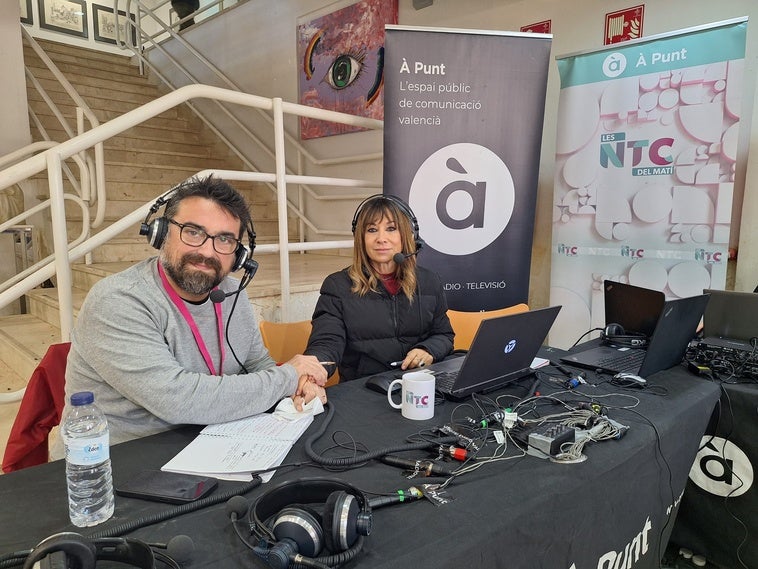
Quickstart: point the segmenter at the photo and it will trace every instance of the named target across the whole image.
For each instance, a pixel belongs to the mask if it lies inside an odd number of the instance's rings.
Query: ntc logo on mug
[[[405,401],[417,408],[421,408],[429,406],[429,397],[427,394],[417,395],[410,391],[405,393]]]
[[[426,420],[434,417],[435,376],[426,372],[407,372],[399,379],[395,379],[388,388],[387,396],[389,404],[396,409],[400,409],[404,418],[416,420]],[[402,394],[401,403],[396,403],[392,397],[393,386],[398,383],[402,385]]]

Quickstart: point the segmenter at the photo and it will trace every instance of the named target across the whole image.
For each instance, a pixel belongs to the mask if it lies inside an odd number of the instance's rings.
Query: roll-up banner
[[[451,308],[462,311],[491,310],[527,301],[545,97],[552,36],[543,34],[387,26],[385,40],[385,68],[384,192],[407,200],[416,216],[424,244],[418,263],[440,274]]]
[[[605,325],[602,280],[615,280],[664,292],[669,299],[701,294],[704,288],[725,288],[740,123],[747,20],[742,18],[618,44],[600,50],[557,58],[561,86],[557,124],[550,303],[564,305],[549,336],[550,346],[569,347],[591,329]]]

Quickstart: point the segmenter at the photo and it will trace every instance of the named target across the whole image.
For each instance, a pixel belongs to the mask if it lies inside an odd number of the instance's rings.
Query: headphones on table
[[[336,479],[311,478],[285,482],[261,495],[254,504],[250,513],[252,534],[260,541],[253,551],[273,569],[286,569],[296,563],[307,566],[314,562],[334,568],[355,558],[362,548],[364,537],[370,534],[372,526],[372,514],[369,499],[362,491],[348,483]],[[323,504],[320,514],[311,504]]]
[[[633,348],[641,348],[647,346],[649,340],[646,334],[627,331],[620,324],[614,323],[609,323],[601,332],[600,336],[602,342],[616,345],[620,347]]]
[[[392,195],[384,194],[375,194],[363,200],[358,206],[354,214],[351,225],[351,230],[354,235],[358,219],[363,209],[370,203],[379,200],[385,200],[392,203],[397,206],[404,215],[409,219],[417,252],[426,244],[419,234],[419,227],[417,219],[414,213],[406,202],[400,198]]]
[[[90,539],[74,532],[63,532],[48,537],[38,544],[26,557],[22,569],[32,569],[36,563],[40,563],[40,567],[83,569],[95,569],[97,562],[103,560],[121,563],[141,569],[156,569],[156,561],[171,569],[180,569],[178,558],[183,556],[185,561],[191,555],[194,545],[188,536],[175,536],[167,545],[149,544],[133,538],[106,538]],[[156,551],[156,548],[166,548],[167,552]],[[174,550],[173,556],[168,552]]]
[[[154,202],[140,227],[139,234],[146,236],[149,244],[156,249],[160,249],[165,241],[170,225],[169,219],[163,216],[150,220],[166,203],[170,201],[179,186],[170,190]],[[240,242],[234,254],[235,259],[230,272],[235,272],[242,269],[252,278],[258,268],[258,263],[252,257],[256,244],[256,234],[251,218],[246,231],[248,238],[248,246]]]

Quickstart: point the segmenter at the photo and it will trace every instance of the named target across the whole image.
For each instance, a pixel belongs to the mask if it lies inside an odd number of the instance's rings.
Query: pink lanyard
[[[192,316],[181,298],[169,283],[162,266],[159,261],[157,264],[159,274],[164,288],[173,302],[189,325],[198,347],[212,375],[223,375],[223,367],[225,352],[223,341],[223,329],[221,303],[214,303],[217,323],[220,353],[220,369],[218,374],[216,374],[212,360],[204,342],[200,332]]]

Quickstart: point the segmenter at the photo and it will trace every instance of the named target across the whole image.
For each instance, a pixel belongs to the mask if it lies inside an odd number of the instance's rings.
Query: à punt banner
[[[413,211],[425,244],[418,257],[419,264],[439,273],[451,308],[462,311],[490,310],[528,301],[530,267],[542,130],[551,39],[551,35],[393,26],[387,25],[385,40],[385,67],[384,192],[405,199]]]
[[[705,288],[725,288],[732,210],[742,189],[736,178],[747,21],[742,18],[608,46],[600,50],[556,58],[561,82],[556,139],[550,303],[563,306],[549,337],[550,346],[569,347],[589,331],[605,324],[602,280],[614,280],[664,292],[669,299],[702,294]]]

